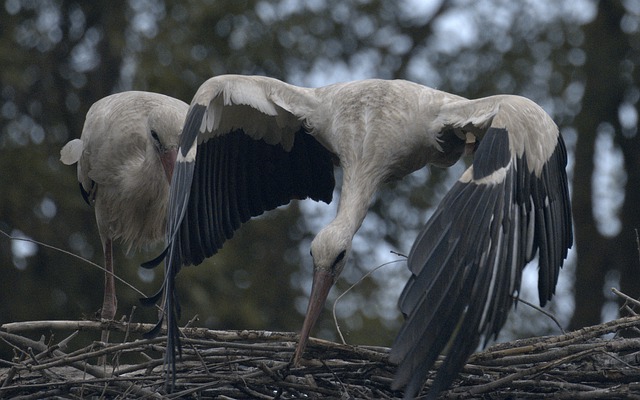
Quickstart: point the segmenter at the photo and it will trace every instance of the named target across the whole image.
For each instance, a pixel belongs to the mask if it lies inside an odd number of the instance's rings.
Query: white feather
[[[66,144],[60,151],[60,161],[66,165],[71,165],[78,162],[82,154],[83,148],[83,141],[80,139],[73,139]]]

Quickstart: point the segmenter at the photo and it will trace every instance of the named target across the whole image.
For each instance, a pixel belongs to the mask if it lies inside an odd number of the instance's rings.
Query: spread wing
[[[226,240],[230,239],[243,222],[295,199],[309,198],[330,203],[334,187],[333,156],[307,130],[303,122],[313,110],[315,100],[312,89],[299,88],[271,78],[226,75],[212,78],[202,85],[194,97],[185,121],[170,192],[167,240],[168,248],[161,256],[144,266],[153,267],[165,259],[165,280],[160,292],[142,302],[154,303],[164,294],[168,333],[167,363],[174,368],[175,348],[179,346],[177,324],[180,312],[174,288],[174,278],[183,265],[198,264],[218,251]],[[162,323],[162,319],[149,335],[157,335]]]
[[[566,149],[555,125],[542,109],[528,100],[513,96],[501,96],[492,100],[501,102],[501,107],[491,126],[484,134],[475,153],[473,164],[445,196],[415,242],[408,258],[408,265],[412,274],[399,300],[399,306],[406,318],[391,350],[391,360],[399,364],[394,383],[395,388],[406,386],[405,397],[412,398],[418,393],[426,380],[427,373],[442,352],[446,355],[430,390],[429,397],[434,398],[451,383],[484,336],[485,341],[497,335],[504,323],[520,286],[522,268],[539,253],[539,298],[542,306],[551,298],[554,292],[560,268],[573,241],[569,198],[566,171]]]

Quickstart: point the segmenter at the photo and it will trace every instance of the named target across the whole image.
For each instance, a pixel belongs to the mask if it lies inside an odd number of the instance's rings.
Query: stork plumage
[[[557,127],[541,108],[526,98],[504,95],[471,100],[406,81],[367,80],[336,84],[313,89],[294,86],[266,77],[228,75],[211,78],[202,85],[193,98],[183,129],[170,195],[167,251],[145,266],[152,267],[166,257],[164,287],[146,302],[153,303],[164,294],[169,338],[167,360],[175,372],[175,347],[179,348],[177,322],[179,311],[174,285],[175,276],[183,265],[198,264],[215,253],[243,222],[294,199],[311,199],[331,202],[334,187],[333,164],[336,159],[344,172],[337,217],[319,232],[310,245],[314,266],[312,291],[294,362],[300,361],[308,337],[322,309],[329,291],[347,262],[353,238],[364,218],[375,193],[386,181],[398,179],[426,165],[451,166],[467,151],[476,152],[473,163],[443,200],[414,243],[408,262],[412,275],[398,303],[407,318],[392,348],[391,359],[399,364],[394,386],[406,387],[406,397],[413,397],[421,388],[439,353],[449,349],[432,390],[433,396],[449,385],[482,336],[498,334],[519,288],[522,268],[539,252],[540,300],[543,305],[553,294],[559,270],[572,243],[571,219],[565,169],[567,153]],[[151,334],[158,333],[162,320]]]
[[[179,135],[189,106],[182,101],[156,93],[129,91],[108,96],[93,104],[88,111],[80,139],[73,139],[61,149],[61,161],[68,165],[77,163],[77,174],[81,192],[86,202],[94,206],[96,219],[105,259],[105,284],[101,318],[112,320],[116,313],[117,303],[113,273],[112,243],[119,238],[129,250],[148,246],[164,239],[170,180],[174,167]]]

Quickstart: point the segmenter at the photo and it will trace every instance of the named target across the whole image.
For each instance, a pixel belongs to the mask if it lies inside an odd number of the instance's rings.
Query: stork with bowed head
[[[82,196],[88,204],[93,205],[104,254],[105,272],[104,298],[101,313],[102,319],[113,319],[116,313],[117,301],[113,271],[112,242],[119,238],[129,251],[149,246],[164,239],[169,191],[169,186],[174,168],[178,145],[178,140],[188,108],[185,102],[163,95],[149,92],[129,91],[108,96],[94,103],[88,111],[80,139],[72,140],[61,149],[61,161],[68,166],[77,162],[77,175]],[[107,339],[103,331],[103,340]]]
[[[415,241],[407,263],[412,273],[398,304],[406,319],[391,350],[391,360],[399,364],[394,383],[409,399],[419,393],[439,353],[447,354],[430,392],[432,397],[448,386],[481,339],[499,333],[518,291],[523,267],[539,252],[539,294],[542,305],[552,297],[561,265],[572,242],[571,214],[567,187],[565,146],[556,125],[539,106],[523,97],[502,95],[470,100],[407,81],[366,80],[305,89],[267,77],[227,75],[211,78],[201,86],[193,98],[183,129],[169,200],[168,248],[160,257],[144,265],[151,268],[165,259],[165,281],[161,290],[146,303],[156,302],[164,295],[168,332],[166,361],[175,380],[175,352],[180,350],[177,323],[180,313],[173,280],[182,266],[197,264],[216,253],[245,220],[293,200],[309,198],[330,203],[334,188],[334,159],[343,169],[342,191],[335,219],[319,232],[310,245],[314,268],[310,300],[293,362],[300,363],[309,334],[320,314],[330,289],[346,264],[354,235],[361,225],[376,191],[386,182],[400,178],[427,165],[451,166],[466,152],[475,154],[472,164],[446,196]],[[150,335],[159,332],[162,318]]]

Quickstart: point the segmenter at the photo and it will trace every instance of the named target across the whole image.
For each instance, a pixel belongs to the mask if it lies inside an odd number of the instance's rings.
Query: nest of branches
[[[183,328],[183,352],[172,393],[166,391],[166,375],[163,368],[164,337],[148,340],[140,339],[142,333],[150,329],[150,325],[111,321],[34,321],[4,324],[0,328],[0,338],[14,350],[12,359],[0,360],[0,397],[25,399],[102,397],[107,398],[216,398],[225,399],[254,398],[258,399],[293,398],[402,398],[402,393],[390,389],[396,367],[388,361],[388,348],[346,345],[311,339],[301,367],[293,367],[290,362],[297,339],[297,334],[261,331],[215,331],[199,328]],[[539,337],[498,344],[472,356],[451,389],[441,394],[442,398],[463,399],[478,398],[501,399],[511,398],[597,399],[640,398],[640,339],[618,335],[623,331],[639,330],[640,316],[633,315],[558,336]],[[123,338],[116,343],[90,342],[86,345],[73,345],[81,335],[97,336],[100,330],[108,330],[114,335]],[[73,332],[60,341],[51,340],[66,333]],[[38,341],[27,337],[45,333]],[[423,391],[428,391],[430,379]]]

